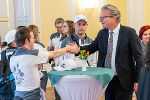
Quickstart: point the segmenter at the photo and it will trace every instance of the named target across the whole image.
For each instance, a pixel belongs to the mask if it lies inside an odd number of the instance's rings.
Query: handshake
[[[68,44],[65,48],[68,53],[77,54],[80,50],[79,46],[76,44],[72,43],[71,42],[69,46]]]

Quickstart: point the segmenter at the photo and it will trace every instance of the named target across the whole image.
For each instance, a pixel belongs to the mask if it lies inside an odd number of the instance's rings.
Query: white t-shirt
[[[10,62],[10,67],[14,77],[15,78],[16,88],[17,91],[29,91],[40,87],[40,77],[38,68],[38,64],[46,63],[47,62],[49,53],[46,51],[40,51],[35,53],[34,51],[38,51],[39,50],[34,50],[30,51],[24,48],[20,48],[22,49],[20,50],[17,49],[14,55],[11,57]]]
[[[39,43],[36,43],[35,41],[34,45],[34,49],[37,49],[41,51],[47,51],[43,44]],[[46,71],[46,66],[47,65],[43,64],[41,71]]]
[[[48,46],[52,47],[53,45],[55,47],[54,50],[57,49],[58,45],[59,45],[59,41],[62,36],[62,34],[59,35],[61,36],[56,36],[49,40]]]
[[[34,49],[38,49],[42,51],[47,51],[46,48],[37,43],[34,43]]]

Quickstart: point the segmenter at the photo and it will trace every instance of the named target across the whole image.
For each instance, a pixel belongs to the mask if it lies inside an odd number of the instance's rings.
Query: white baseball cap
[[[5,36],[5,40],[7,43],[8,44],[9,44],[13,41],[15,40],[15,35],[17,30],[12,30],[8,32]]]
[[[71,70],[77,68],[76,62],[72,59],[65,59],[61,61],[60,62],[57,67],[53,67],[54,69],[58,71]]]
[[[77,21],[83,20],[87,22],[87,18],[83,15],[77,15],[74,19],[74,23],[79,22]]]

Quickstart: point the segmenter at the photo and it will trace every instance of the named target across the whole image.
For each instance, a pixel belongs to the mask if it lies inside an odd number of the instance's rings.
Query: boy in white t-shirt
[[[16,100],[17,97],[22,98],[26,100],[40,100],[40,79],[39,72],[38,68],[40,64],[47,63],[48,59],[57,57],[68,52],[72,53],[76,53],[78,52],[78,48],[77,45],[71,45],[61,49],[58,49],[54,51],[50,52],[44,51],[40,51],[36,49],[32,49],[34,48],[34,37],[33,32],[31,32],[28,28],[24,27],[26,28],[21,28],[16,32],[15,39],[16,43],[18,48],[13,56],[11,57],[10,62],[10,67],[12,72],[15,79],[16,87],[15,96],[14,100]]]

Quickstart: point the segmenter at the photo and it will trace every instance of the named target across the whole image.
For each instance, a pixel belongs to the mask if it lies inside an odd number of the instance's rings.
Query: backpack
[[[4,73],[4,71],[6,67],[6,65],[4,61],[0,60],[0,78],[2,78]]]
[[[2,67],[0,71],[0,73],[2,73],[6,75],[7,76],[9,76],[11,73],[10,66],[9,68],[10,57],[13,55],[9,55],[7,60],[6,54],[6,50],[5,50],[1,52],[1,60],[2,66],[0,66],[1,67]]]
[[[6,55],[6,51],[7,49],[1,52],[0,69],[0,79],[1,77],[0,84],[0,98],[11,99],[15,96],[14,95],[15,85],[14,80],[10,80],[11,71],[9,66],[10,58],[14,53],[13,51],[12,55],[9,55],[7,59]]]

